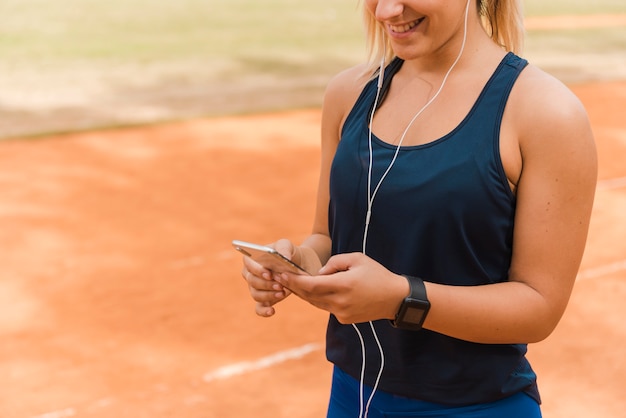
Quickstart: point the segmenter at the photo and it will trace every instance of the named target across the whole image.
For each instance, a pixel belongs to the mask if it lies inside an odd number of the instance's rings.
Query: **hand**
[[[394,319],[402,301],[409,293],[409,286],[407,281],[404,277],[394,274],[372,259],[360,253],[338,255],[331,257],[328,262],[320,271],[320,276],[297,275],[289,273],[282,273],[274,278],[277,282],[314,306],[334,314],[341,323],[358,323],[381,319]]]
[[[285,299],[291,292],[283,287],[281,284],[274,280],[276,273],[264,267],[250,258],[244,256],[243,263],[242,275],[248,284],[249,290],[252,297],[256,302],[255,311],[259,316],[269,317],[275,315],[275,310],[273,306],[277,303]],[[289,241],[284,239],[268,245],[290,259],[295,252],[295,246]]]

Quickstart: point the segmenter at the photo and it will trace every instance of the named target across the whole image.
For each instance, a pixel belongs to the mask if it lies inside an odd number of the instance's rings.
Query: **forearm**
[[[561,316],[562,312],[551,308],[545,298],[533,288],[521,282],[507,282],[491,285],[459,287],[425,283],[431,308],[424,324],[425,328],[456,338],[474,342],[494,344],[503,343],[531,343],[545,339],[553,330]]]

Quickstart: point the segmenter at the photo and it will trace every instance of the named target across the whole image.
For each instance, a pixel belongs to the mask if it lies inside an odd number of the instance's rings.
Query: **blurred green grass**
[[[1,0],[0,48],[1,66],[58,65],[84,64],[103,65],[134,63],[157,65],[162,62],[183,61],[201,58],[204,62],[239,73],[276,71],[282,74],[330,71],[362,59],[364,51],[358,0],[318,0],[312,3],[296,0],[150,0]],[[526,16],[571,14],[626,13],[626,2],[622,0],[601,0],[593,2],[577,0],[524,0]],[[597,47],[596,36],[588,31],[570,31],[555,41],[558,48],[566,44],[576,48]],[[606,34],[610,43],[622,48],[624,39],[611,31]],[[552,34],[530,31],[529,38],[550,39]]]
[[[335,73],[362,60],[365,55],[359,0],[318,0],[314,2],[289,0],[0,0],[0,137],[38,131],[54,131],[133,123],[146,123],[166,119],[319,105],[327,81]],[[626,55],[626,28],[605,28],[556,30],[529,30],[527,38],[526,56],[536,63],[559,54],[560,62],[546,64],[546,69],[571,80],[593,78],[604,69],[600,66],[586,72],[577,67],[584,61],[596,61],[599,53],[605,54],[619,64],[619,57]],[[600,0],[593,2],[578,0],[524,0],[526,16],[614,13],[626,14],[626,0]],[[62,118],[74,119],[72,126]]]
[[[620,52],[626,55],[626,25],[625,27],[587,28],[577,28],[554,30],[537,29],[527,31],[526,44],[527,51],[531,54],[536,51],[544,51],[551,50],[563,54],[573,54],[591,51],[596,52]],[[524,8],[526,17],[570,15],[594,15],[603,14],[607,15],[614,14],[622,15],[626,14],[626,0],[598,0],[594,1],[570,0],[524,0]]]
[[[325,60],[343,61],[348,57],[354,58],[362,52],[360,22],[355,2],[328,0],[305,2],[297,0],[268,0],[261,2],[254,0],[108,0],[2,0],[0,10],[3,17],[0,26],[0,55],[4,64],[23,65],[38,63],[80,63],[91,62],[102,65],[130,62],[152,64],[163,62],[201,58],[207,62],[238,62],[247,65],[257,62],[249,71],[266,71],[284,64],[289,68],[299,63],[314,67]]]
[[[620,14],[626,12],[626,2],[622,0],[538,0],[523,0],[524,8],[526,16],[543,16],[566,15],[570,14],[575,15],[581,15],[605,13],[608,14]]]

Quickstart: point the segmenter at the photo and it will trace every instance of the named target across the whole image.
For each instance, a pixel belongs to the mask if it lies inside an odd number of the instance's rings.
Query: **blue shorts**
[[[541,412],[538,403],[528,395],[521,393],[490,403],[459,407],[426,402],[399,396],[377,390],[370,405],[367,418],[410,418],[414,417],[431,418],[440,418],[444,417],[455,418],[541,418]],[[360,404],[359,381],[348,375],[338,368],[334,367],[332,386],[327,418],[359,418]],[[364,384],[363,409],[366,405],[373,388]]]

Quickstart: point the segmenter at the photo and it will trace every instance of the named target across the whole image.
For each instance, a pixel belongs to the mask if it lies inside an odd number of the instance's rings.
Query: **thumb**
[[[330,258],[326,264],[319,272],[320,275],[327,275],[349,270],[356,262],[356,260],[360,253],[349,253],[345,254],[339,254],[334,256]]]
[[[279,239],[279,240],[275,242],[274,247],[278,252],[289,259],[293,258],[294,252],[294,246],[292,242],[286,239]]]

